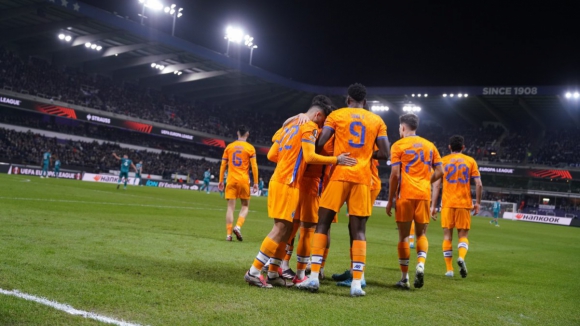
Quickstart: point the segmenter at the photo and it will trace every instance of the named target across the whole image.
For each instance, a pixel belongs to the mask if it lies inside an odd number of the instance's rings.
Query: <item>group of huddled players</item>
[[[434,144],[416,134],[419,123],[418,115],[408,113],[399,117],[399,133],[402,138],[390,146],[384,121],[377,115],[366,109],[366,88],[360,84],[353,84],[348,88],[347,107],[335,110],[330,99],[322,95],[316,96],[306,113],[289,118],[273,137],[268,159],[278,164],[269,184],[268,214],[274,221],[273,228],[263,241],[256,257],[243,279],[250,284],[264,288],[293,286],[315,292],[319,289],[330,244],[330,228],[343,204],[347,203],[349,223],[351,267],[345,273],[333,275],[333,279],[340,280],[342,285],[350,285],[350,296],[364,296],[366,256],[366,224],[381,186],[377,168],[379,160],[390,161],[391,167],[389,194],[386,215],[392,216],[393,203],[399,235],[398,252],[401,278],[395,285],[400,288],[410,289],[408,270],[410,255],[409,236],[413,225],[416,232],[417,264],[415,270],[414,288],[421,288],[424,284],[425,263],[429,247],[426,232],[430,219],[436,220],[438,197],[442,186],[441,223],[444,231],[443,252],[447,270],[446,276],[453,277],[452,246],[453,229],[457,228],[459,237],[457,262],[462,277],[468,276],[465,258],[468,248],[468,236],[471,220],[470,210],[479,213],[482,189],[478,167],[474,159],[461,153],[465,149],[463,136],[451,136],[449,143],[450,154],[442,158]],[[225,191],[228,207],[226,216],[227,240],[232,241],[232,233],[242,242],[241,228],[247,215],[250,196],[248,168],[252,168],[255,192],[258,180],[255,148],[246,141],[250,133],[245,126],[238,129],[238,140],[228,145],[224,152],[219,179],[219,189],[224,191],[224,170],[229,170]],[[293,272],[288,263],[293,250],[294,238],[299,229],[300,235],[297,251],[297,272]],[[236,199],[242,199],[242,207],[236,226],[232,227]],[[476,205],[472,203],[470,183],[473,178],[476,186]],[[305,274],[310,267],[310,276]]]

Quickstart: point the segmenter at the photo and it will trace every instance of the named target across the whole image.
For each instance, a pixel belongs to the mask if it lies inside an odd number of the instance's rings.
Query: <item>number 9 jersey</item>
[[[391,166],[401,165],[401,177],[399,187],[398,198],[404,199],[427,200],[431,200],[431,182],[432,168],[442,164],[442,160],[438,151],[434,144],[423,138],[415,135],[403,138],[395,142],[391,148]]]
[[[387,128],[382,118],[373,113],[361,108],[342,108],[332,112],[327,118],[325,122],[324,128],[333,130],[335,138],[334,145],[334,155],[338,156],[343,153],[350,153],[350,157],[357,159],[357,164],[350,167],[342,165],[336,165],[330,179],[332,181],[345,181],[357,184],[371,185],[371,160],[377,138],[387,138]]]

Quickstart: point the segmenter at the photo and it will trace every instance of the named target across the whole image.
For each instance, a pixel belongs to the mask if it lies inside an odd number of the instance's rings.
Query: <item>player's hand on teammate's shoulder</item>
[[[352,166],[356,165],[357,161],[355,158],[350,157],[350,153],[343,153],[338,156],[337,157],[337,164],[339,165]]]
[[[302,125],[310,121],[310,119],[306,114],[302,113],[301,113],[297,115],[297,123],[298,125]]]

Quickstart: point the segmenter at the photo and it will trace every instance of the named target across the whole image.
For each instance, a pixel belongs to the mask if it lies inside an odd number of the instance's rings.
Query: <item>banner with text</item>
[[[95,174],[89,173],[85,173],[82,178],[82,181],[92,182],[107,183],[118,183],[119,177],[114,175]],[[139,185],[140,181],[140,179],[138,179],[135,183],[135,178],[131,177],[130,176],[127,180],[127,181],[129,185]]]
[[[517,213],[506,212],[502,215],[504,219],[510,219],[512,220],[523,221],[541,223],[551,224],[564,225],[568,226],[571,224],[572,218],[558,217],[554,216],[540,215],[533,214]]]
[[[21,165],[11,165],[7,173],[17,175],[23,175],[36,176],[40,177],[42,173],[42,168],[28,167]],[[82,176],[82,172],[78,171],[70,171],[60,171],[58,174],[58,178],[76,180],[80,180]],[[49,169],[47,172],[47,176],[50,178],[54,178],[57,177],[53,169]]]

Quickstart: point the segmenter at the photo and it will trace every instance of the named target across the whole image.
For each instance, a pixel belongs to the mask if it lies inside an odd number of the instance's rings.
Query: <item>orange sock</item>
[[[270,258],[270,263],[269,267],[268,272],[278,272],[278,270],[282,263],[282,259],[283,259],[286,248],[286,244],[284,243],[280,243],[275,251],[275,252]]]
[[[459,239],[458,248],[459,257],[463,259],[464,259],[467,253],[468,249],[469,242],[467,238],[464,237]]]
[[[278,243],[268,237],[266,237],[262,243],[260,250],[254,261],[252,265],[259,272],[265,264],[269,261],[270,257],[274,256],[275,253],[278,247]]]
[[[320,271],[321,265],[324,258],[324,251],[326,250],[327,240],[328,238],[326,234],[314,233],[313,237],[311,252],[312,252],[311,271],[311,277],[319,277],[317,276]],[[312,273],[316,274],[313,276]]]
[[[442,248],[447,271],[453,271],[452,257],[453,255],[452,246],[452,242],[449,240],[443,240]]]
[[[363,276],[366,260],[366,240],[354,240],[352,249],[353,257],[353,280],[358,280],[362,279],[362,274]]]
[[[417,238],[416,249],[417,247],[417,262],[420,263],[425,263],[427,257],[428,247],[428,242],[427,237],[423,235]]]
[[[226,224],[227,236],[231,236],[232,234],[232,223],[228,223]]]
[[[300,237],[297,250],[297,270],[305,270],[307,265],[310,260],[311,249],[312,245],[312,238],[314,233],[314,229],[310,228],[304,228],[300,227]]]
[[[398,253],[400,269],[402,273],[408,273],[408,268],[410,256],[410,248],[409,243],[405,242],[399,242],[398,245]]]
[[[323,259],[321,266],[321,268],[324,268],[327,257],[329,252],[329,248],[326,248],[324,252]]]
[[[353,263],[352,265],[353,259],[352,245],[350,248],[350,257],[351,263],[350,268],[352,271]]]
[[[295,239],[297,232],[300,228],[300,224],[298,223],[294,223],[293,225],[293,229],[289,239],[287,243],[286,250],[286,254],[284,258],[284,261],[288,261],[290,260],[293,253]],[[302,231],[300,236],[301,238],[302,236]]]
[[[236,225],[238,228],[242,228],[243,225],[245,221],[245,217],[239,216],[237,221]]]

